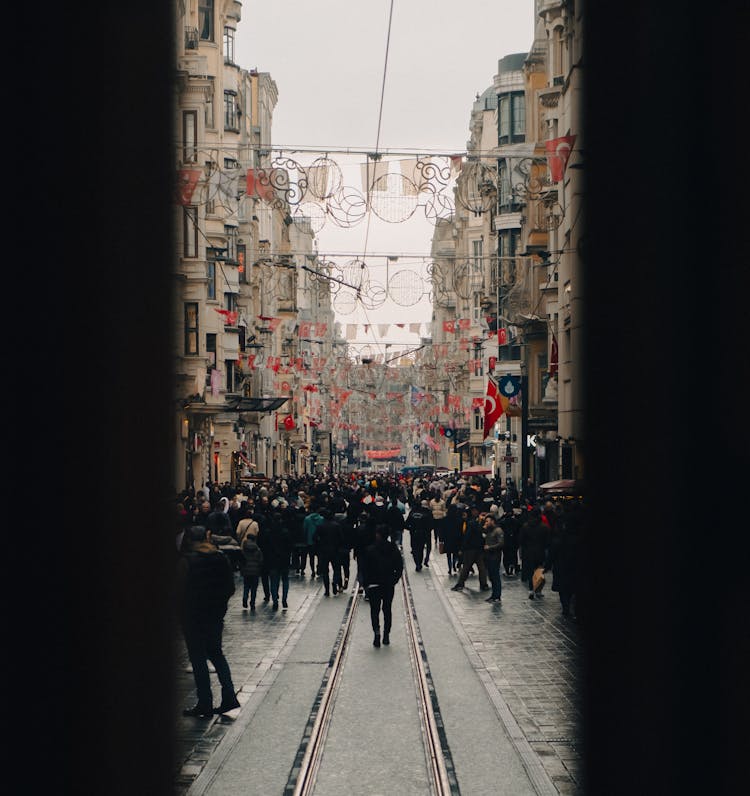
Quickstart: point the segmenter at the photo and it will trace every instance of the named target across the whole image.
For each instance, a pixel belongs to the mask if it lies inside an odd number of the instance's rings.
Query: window
[[[499,95],[498,100],[498,145],[521,142],[525,141],[525,98],[523,92],[514,92],[509,94]]]
[[[235,392],[237,387],[237,373],[235,363],[235,361],[229,360],[225,360],[224,365],[225,365],[226,381],[226,390],[229,392]]]
[[[206,93],[205,98],[204,113],[205,111],[204,119],[205,127],[213,129],[215,126],[214,103],[214,96],[213,79],[211,79],[210,87]]]
[[[473,426],[475,431],[483,431],[484,425],[484,419],[480,409],[476,408],[473,414],[474,425]]]
[[[198,349],[198,336],[199,332],[198,323],[198,304],[193,302],[184,304],[184,351],[186,356],[197,356],[199,352]]]
[[[184,206],[183,227],[183,256],[187,258],[194,258],[198,256],[198,230],[197,207],[193,206]]]
[[[211,300],[216,300],[216,265],[215,261],[209,259],[207,262],[207,298]]]
[[[238,244],[237,249],[237,259],[240,283],[247,284],[246,257],[246,244]]]
[[[224,229],[226,237],[227,246],[226,253],[226,257],[229,262],[233,263],[237,263],[237,254],[238,228],[234,226],[225,226]]]
[[[473,367],[473,375],[476,377],[484,375],[483,366],[483,350],[481,344],[475,344],[473,351],[474,366]]]
[[[237,295],[234,293],[224,293],[224,308],[231,312],[237,312]]]
[[[212,333],[206,335],[206,346],[207,364],[209,373],[207,375],[207,379],[210,379],[210,370],[216,368],[216,355],[217,335]],[[210,386],[210,381],[207,382]]]
[[[552,79],[553,85],[561,85],[564,81],[564,53],[565,49],[564,30],[562,26],[557,26],[553,31],[551,37],[551,57]]]
[[[224,30],[223,38],[224,60],[225,64],[235,64],[235,30],[230,27],[225,27]]]
[[[498,200],[500,208],[506,208],[512,204],[512,189],[507,161],[503,159],[498,161],[498,171],[499,193]]]
[[[199,0],[199,31],[200,39],[204,41],[214,41],[214,0]]]
[[[224,130],[239,130],[239,120],[237,96],[236,91],[228,90],[224,92]]]
[[[197,162],[198,151],[197,150],[197,110],[183,111],[182,126],[183,154],[182,159],[184,163],[193,163]]]

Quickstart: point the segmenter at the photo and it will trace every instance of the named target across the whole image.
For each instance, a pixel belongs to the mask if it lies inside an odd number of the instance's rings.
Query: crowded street
[[[399,541],[404,571],[395,592],[390,644],[374,646],[367,589],[360,589],[356,559],[350,561],[349,577],[331,585],[307,568],[300,573],[300,560],[292,547],[285,609],[258,588],[257,605],[243,608],[243,577],[239,563],[224,620],[223,651],[230,666],[239,707],[208,717],[178,715],[176,782],[180,794],[267,793],[453,793],[582,794],[582,773],[580,624],[573,609],[564,615],[558,593],[552,590],[551,560],[546,585],[532,596],[520,570],[502,573],[501,599],[489,601],[490,585],[482,586],[479,571],[468,575],[462,589],[455,589],[460,575],[448,572],[448,554],[439,552],[441,539],[433,537],[427,545],[406,527]],[[324,503],[356,505],[350,517],[386,502],[380,495],[403,495],[405,521],[418,503],[415,497],[432,484],[427,478],[366,480],[367,488],[355,481],[316,479],[303,485],[318,498],[307,505],[299,498],[299,515],[308,516]],[[449,504],[474,494],[478,520],[498,511],[490,481],[434,478],[434,492],[444,487]],[[195,687],[189,655],[181,643],[177,673],[178,706],[188,710],[194,701]],[[280,478],[248,499],[272,513],[286,504]],[[221,691],[214,668],[210,667],[213,692]],[[434,751],[430,751],[430,724],[434,735]],[[346,511],[335,514],[346,524]],[[252,515],[263,521],[260,507]]]

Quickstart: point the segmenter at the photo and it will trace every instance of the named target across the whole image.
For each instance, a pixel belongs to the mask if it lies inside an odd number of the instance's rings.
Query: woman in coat
[[[248,595],[250,599],[250,610],[255,611],[256,596],[263,563],[263,554],[257,544],[257,523],[254,523],[254,528],[249,529],[243,538],[241,548],[243,556],[243,562],[241,566],[241,573],[243,577],[243,583],[242,606],[244,610],[248,607]]]
[[[458,573],[460,567],[459,554],[460,547],[461,525],[463,521],[463,512],[465,508],[462,504],[450,502],[447,507],[445,518],[442,525],[440,539],[443,543],[448,569],[448,575],[450,576]]]

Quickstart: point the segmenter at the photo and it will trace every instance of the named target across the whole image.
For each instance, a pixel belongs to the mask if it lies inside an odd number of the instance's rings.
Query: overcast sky
[[[470,112],[476,95],[492,85],[499,59],[509,54],[529,51],[533,42],[534,0],[393,0],[390,39],[387,33],[392,0],[262,0],[245,0],[236,40],[236,60],[242,68],[268,72],[276,83],[279,95],[273,118],[271,145],[375,150],[382,93],[383,101],[378,149],[464,152],[469,135]],[[369,231],[365,220],[345,231],[328,222],[318,233],[318,250],[323,253],[361,253],[367,262],[367,254],[406,253],[429,255],[433,226],[418,207],[415,215],[403,223],[388,223],[370,215]],[[387,302],[382,308],[338,317],[342,323],[405,323],[430,320],[432,308],[426,298],[407,308]],[[415,261],[402,259],[398,266],[389,265],[391,276],[394,268],[413,266]],[[384,260],[373,259],[373,273],[384,270]],[[330,157],[351,163],[351,159],[331,153]]]

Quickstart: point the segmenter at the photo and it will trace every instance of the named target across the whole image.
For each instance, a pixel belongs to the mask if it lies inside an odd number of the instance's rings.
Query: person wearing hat
[[[206,719],[216,713],[224,713],[240,707],[234,688],[229,664],[222,650],[223,622],[229,599],[236,590],[232,568],[226,556],[212,543],[210,530],[203,526],[192,525],[189,529],[189,548],[179,560],[177,578],[181,600],[181,622],[183,634],[193,672],[197,695],[197,702],[193,707],[182,711],[183,715]],[[213,709],[213,697],[208,666],[209,659],[213,665],[221,686],[221,702],[219,708]]]

